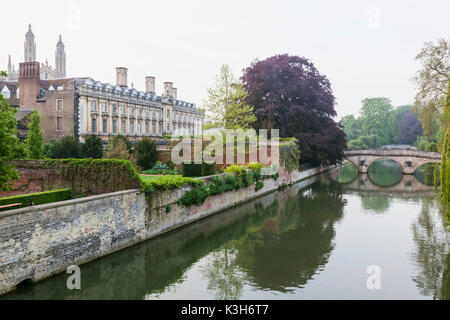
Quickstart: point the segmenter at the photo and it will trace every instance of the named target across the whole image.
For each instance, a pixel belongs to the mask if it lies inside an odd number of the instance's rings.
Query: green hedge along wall
[[[43,204],[68,200],[72,198],[72,194],[71,189],[59,189],[61,190],[56,190],[37,193],[29,194],[0,198],[0,206],[17,203],[22,203],[22,205],[14,207],[4,208],[0,208],[0,211],[10,210],[30,206],[30,202],[33,201],[34,205],[39,205]]]

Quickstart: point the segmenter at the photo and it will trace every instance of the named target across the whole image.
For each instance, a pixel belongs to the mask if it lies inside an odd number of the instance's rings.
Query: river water
[[[200,221],[196,223],[81,266],[81,290],[67,290],[67,274],[60,274],[35,284],[22,287],[2,299],[450,299],[450,236],[446,229],[432,186],[429,170],[421,168],[415,176],[403,176],[393,164],[386,163],[370,169],[368,175],[358,175],[355,167],[348,165],[320,175]]]

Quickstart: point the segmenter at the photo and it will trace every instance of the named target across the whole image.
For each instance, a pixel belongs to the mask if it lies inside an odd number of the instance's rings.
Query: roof
[[[22,120],[25,117],[30,114],[35,110],[33,109],[18,109],[15,115],[16,120],[18,121]]]

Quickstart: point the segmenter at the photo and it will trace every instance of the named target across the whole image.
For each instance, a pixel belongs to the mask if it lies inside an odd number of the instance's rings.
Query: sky
[[[30,23],[35,36],[38,61],[43,62],[47,59],[54,66],[54,55],[59,33],[66,45],[67,77],[81,77],[88,76],[100,81],[115,84],[115,68],[119,66],[128,68],[128,83],[139,90],[145,90],[145,76],[156,76],[156,94],[162,94],[164,81],[171,81],[178,90],[178,99],[195,103],[200,107],[222,64],[229,64],[237,78],[256,59],[261,60],[277,54],[299,55],[310,59],[319,71],[329,78],[336,100],[337,120],[348,114],[358,115],[362,99],[369,97],[388,97],[395,106],[412,104],[415,93],[415,86],[411,79],[420,66],[415,57],[426,41],[435,41],[440,38],[450,39],[450,0],[406,1],[358,1],[248,0],[179,0],[115,1],[91,0],[27,1],[15,0],[2,3],[0,58],[0,69],[6,69],[9,53],[16,68],[23,59],[23,46],[25,34]]]

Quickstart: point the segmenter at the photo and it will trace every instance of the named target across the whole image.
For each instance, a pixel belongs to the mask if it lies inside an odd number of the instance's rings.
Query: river
[[[450,236],[446,230],[430,178],[430,170],[421,168],[415,176],[403,176],[393,164],[385,163],[374,167],[365,175],[358,175],[355,167],[348,165],[317,176],[167,234],[104,257],[81,266],[81,290],[68,290],[66,284],[68,274],[60,274],[38,283],[22,286],[16,291],[1,298],[6,299],[450,299]]]

